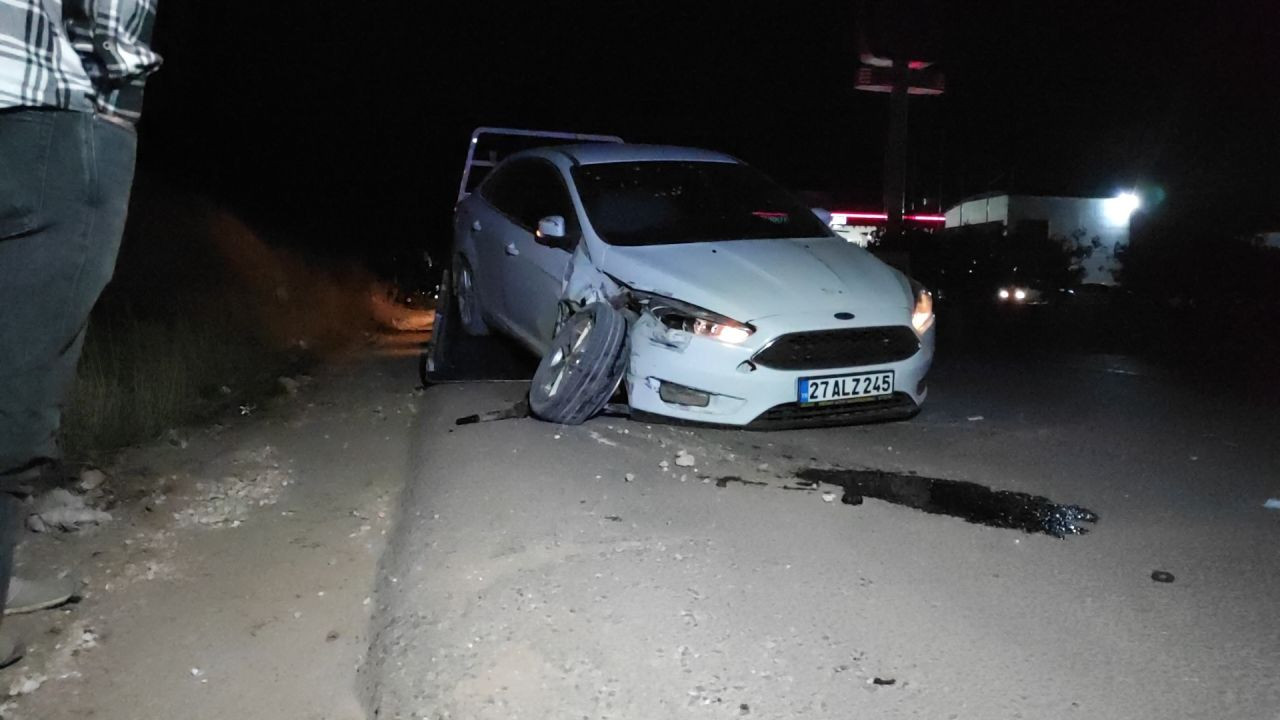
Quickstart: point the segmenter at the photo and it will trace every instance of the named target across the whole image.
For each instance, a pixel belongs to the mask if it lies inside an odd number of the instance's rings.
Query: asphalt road
[[[1263,509],[1266,499],[1280,496],[1280,413],[1265,399],[1222,391],[1212,377],[1176,376],[1116,356],[941,357],[925,412],[908,423],[765,434],[678,428],[601,417],[577,428],[523,419],[456,427],[455,418],[515,402],[524,388],[518,384],[459,383],[431,388],[420,400],[410,478],[382,572],[371,653],[363,673],[370,704],[379,718],[1162,718],[1280,718],[1280,511]],[[1101,517],[1091,533],[1064,539],[981,525],[872,498],[855,507],[840,503],[840,488],[796,489],[794,473],[810,467],[872,468],[966,481],[1088,507]],[[696,458],[692,468],[675,464],[681,449]],[[1152,581],[1156,570],[1173,574],[1173,583]]]

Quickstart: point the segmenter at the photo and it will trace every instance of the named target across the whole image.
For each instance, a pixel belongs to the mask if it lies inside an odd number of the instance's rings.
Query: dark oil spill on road
[[[1058,538],[1089,532],[1083,523],[1097,523],[1098,515],[1088,509],[1073,505],[1061,505],[1042,497],[1019,492],[994,490],[976,483],[873,470],[827,469],[807,468],[795,473],[799,480],[842,486],[845,493],[845,504],[858,505],[863,497],[869,497],[935,514],[954,516],[971,523],[1047,534]]]

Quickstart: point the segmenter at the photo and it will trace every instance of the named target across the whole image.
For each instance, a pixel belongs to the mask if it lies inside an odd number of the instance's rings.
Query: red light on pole
[[[888,213],[852,212],[831,211],[833,224],[848,224],[848,220],[866,220],[876,222],[884,222],[888,220]],[[903,215],[904,220],[925,223],[944,223],[945,215],[923,214]]]
[[[941,95],[945,90],[945,78],[929,61],[908,59],[899,47],[899,53],[888,57],[877,55],[866,48],[864,39],[860,59],[864,66],[858,69],[855,88],[864,91],[889,93],[890,97],[890,116],[888,137],[885,148],[884,202],[889,214],[886,231],[888,238],[900,237],[906,193],[907,124],[908,96],[913,95]]]

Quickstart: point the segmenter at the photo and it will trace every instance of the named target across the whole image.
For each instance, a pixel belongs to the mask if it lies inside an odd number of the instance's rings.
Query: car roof
[[[737,159],[725,154],[701,149],[675,146],[613,143],[589,143],[585,144],[563,145],[535,149],[520,153],[519,155],[549,156],[558,153],[566,155],[576,163],[584,165],[620,162],[665,161],[685,161],[731,163],[740,163]]]

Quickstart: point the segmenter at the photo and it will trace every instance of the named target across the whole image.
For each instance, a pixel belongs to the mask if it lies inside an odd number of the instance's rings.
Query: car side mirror
[[[811,209],[814,214],[825,226],[830,227],[832,222],[832,213],[826,209],[820,208],[813,208]]]
[[[567,236],[565,220],[563,216],[553,215],[544,217],[539,220],[537,229],[535,233],[535,240],[540,244],[551,247],[569,250],[572,244]]]

